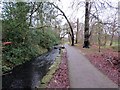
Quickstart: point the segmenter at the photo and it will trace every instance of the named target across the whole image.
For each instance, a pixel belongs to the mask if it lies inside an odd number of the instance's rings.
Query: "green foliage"
[[[3,72],[11,70],[11,68],[4,65],[3,64],[2,69]]]
[[[15,66],[24,63],[29,60],[45,52],[54,45],[59,43],[59,39],[56,33],[54,33],[50,27],[44,29],[44,31],[41,29],[29,29],[29,24],[27,18],[27,16],[29,12],[29,8],[30,8],[27,3],[23,2],[19,2],[15,3],[11,2],[6,2],[5,4],[4,2],[4,7],[3,12],[4,10],[2,17],[2,34],[3,36],[2,41],[4,42],[8,41],[13,43],[11,45],[7,45],[3,46],[3,66],[2,68],[3,72],[11,69]],[[10,63],[9,65],[7,64]]]
[[[43,41],[39,43],[43,46],[42,47],[46,48],[50,48],[54,45],[59,43],[58,40],[59,42],[58,38],[54,32],[50,30],[46,31],[45,31],[43,35],[43,39],[40,41]],[[44,39],[44,37],[45,37],[45,38]]]

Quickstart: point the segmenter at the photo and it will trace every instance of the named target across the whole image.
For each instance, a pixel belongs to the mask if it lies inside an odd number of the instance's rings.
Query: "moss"
[[[50,66],[52,67],[50,67],[48,72],[43,78],[41,82],[40,88],[45,88],[50,81],[52,79],[54,74],[59,67],[59,65],[61,61],[61,55],[58,55],[56,58],[54,63],[52,63],[54,64]]]
[[[42,82],[43,84],[48,83],[51,79],[53,75],[47,75],[43,77]]]
[[[44,88],[48,86],[45,84],[40,84],[42,85],[38,88]]]

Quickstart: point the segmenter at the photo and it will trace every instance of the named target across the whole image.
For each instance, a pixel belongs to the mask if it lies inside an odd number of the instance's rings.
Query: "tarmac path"
[[[72,46],[70,46],[67,44],[64,45],[67,50],[68,62],[69,73],[70,85],[71,88],[118,88],[118,85],[117,85],[105,75],[98,70],[98,69],[93,66],[85,56],[81,54],[80,50]]]

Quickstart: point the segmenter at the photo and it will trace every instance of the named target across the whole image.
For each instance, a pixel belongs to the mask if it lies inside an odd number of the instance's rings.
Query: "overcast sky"
[[[80,5],[84,5],[85,0],[60,0],[60,2],[58,2],[60,8],[65,12],[66,16],[72,20],[72,21],[76,21],[77,18],[81,19],[80,20],[80,22],[84,22],[84,18],[85,10],[84,6],[79,7],[79,10],[78,11],[74,13],[72,13],[76,10],[69,7],[72,5],[72,2],[75,2],[75,4],[78,2],[82,2],[84,3]],[[107,15],[113,16],[110,14],[114,14],[115,11],[111,10],[112,9],[108,9],[103,11],[103,15],[101,15],[102,19],[104,19],[108,16]],[[117,7],[118,5],[118,0],[105,0],[111,2],[111,5]],[[103,0],[101,0],[99,1],[103,2]],[[66,22],[66,20],[63,21]]]
[[[84,22],[84,18],[85,8],[83,6],[78,8],[80,9],[76,12],[73,12],[77,9],[76,8],[72,9],[71,6],[74,1],[76,5],[77,2],[83,2],[84,4],[85,0],[60,0],[60,3],[59,0],[53,0],[51,1],[55,1],[59,6],[65,13],[67,17],[73,21],[76,21],[77,18],[81,19],[80,20],[80,22]],[[110,4],[117,7],[118,6],[117,2],[118,4],[118,1],[120,1],[120,0],[107,0],[108,1],[110,1],[112,3]],[[104,11],[105,15],[112,15],[109,13],[113,13],[115,12],[110,10],[112,9],[107,9],[109,10]],[[5,1],[14,1],[12,0],[1,0],[0,2]],[[2,6],[0,3],[0,14],[1,12]],[[63,18],[63,22],[66,22],[65,18],[64,20]],[[103,20],[105,17],[106,16],[103,17],[102,15]],[[41,0],[36,0],[39,1],[43,1]],[[104,0],[100,0],[101,2]],[[83,3],[82,5],[84,5]]]

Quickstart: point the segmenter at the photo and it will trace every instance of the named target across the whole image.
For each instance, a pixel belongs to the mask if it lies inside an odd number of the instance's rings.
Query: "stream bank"
[[[56,58],[58,54],[59,56],[60,48],[61,47],[56,47],[58,48],[54,48],[50,51],[32,60],[31,61],[17,67],[12,70],[10,74],[4,75],[2,77],[2,86],[3,90],[6,89],[8,90],[10,88],[34,88],[39,86],[41,81],[40,81],[45,74],[46,76],[47,71],[48,71],[50,66],[54,63],[55,58]]]

